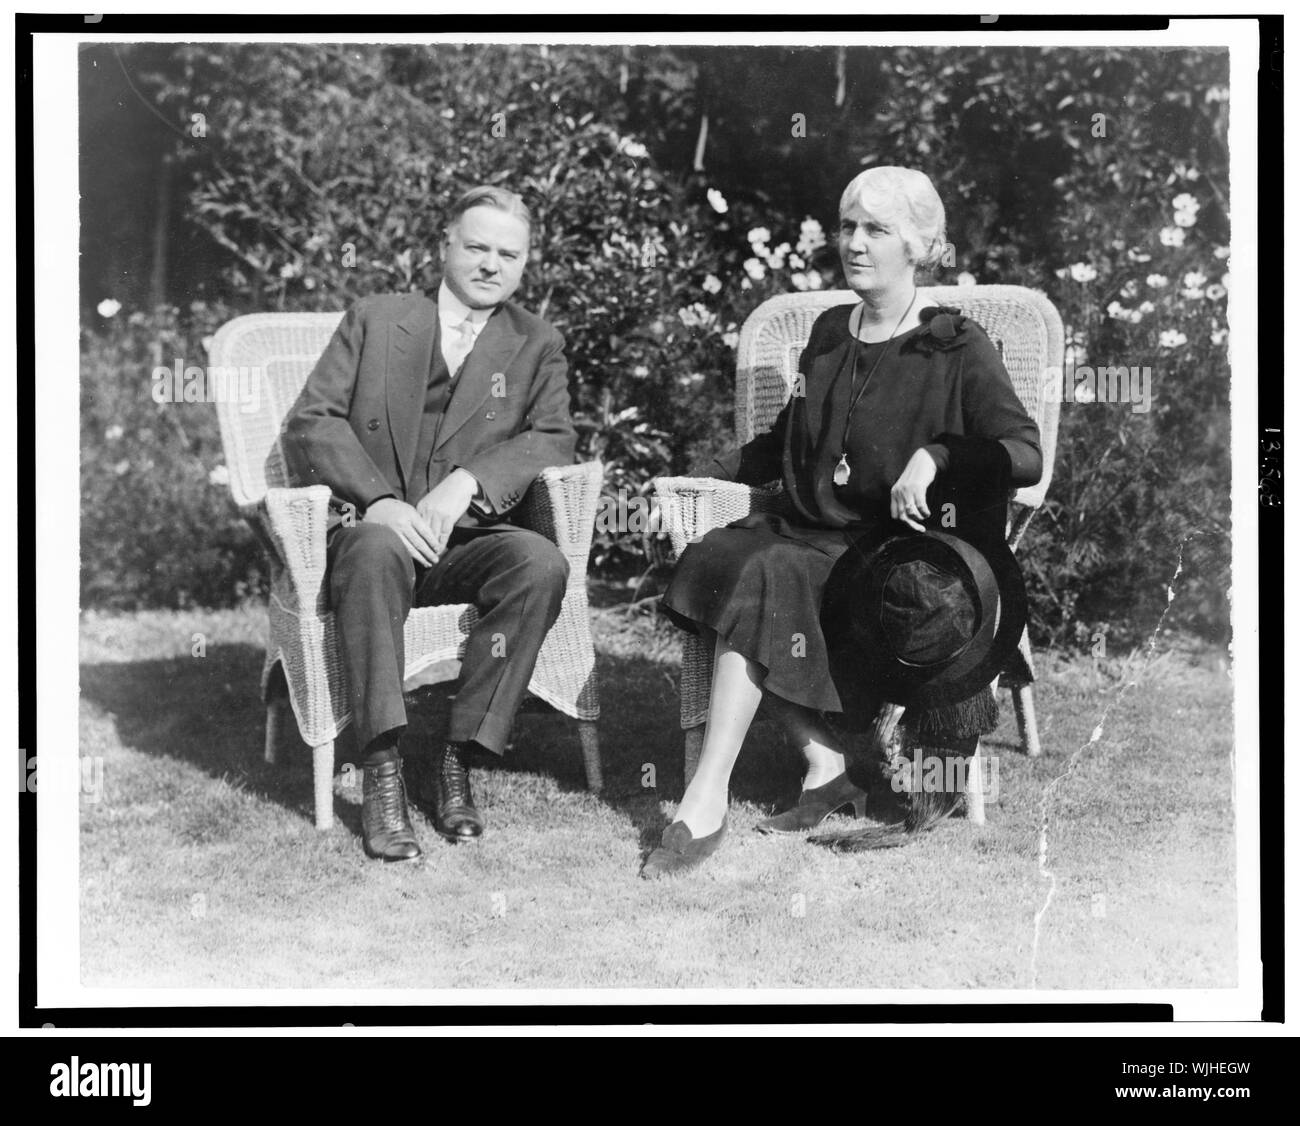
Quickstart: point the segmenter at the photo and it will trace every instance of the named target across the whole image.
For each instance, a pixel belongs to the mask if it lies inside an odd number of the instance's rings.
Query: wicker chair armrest
[[[1006,542],[1013,552],[1017,550],[1028,526],[1037,511],[1037,507],[1026,505],[1014,499],[1009,506]]]
[[[594,527],[603,481],[603,465],[598,460],[565,466],[545,468],[529,487],[521,506],[520,523],[547,537],[557,544],[570,563],[585,574],[591,549]]]
[[[287,573],[297,604],[289,609],[313,612],[323,607],[323,588],[326,566],[326,540],[331,492],[326,485],[296,488],[272,487],[256,504],[242,506],[241,511],[255,528],[275,559]]]
[[[661,526],[668,532],[675,556],[680,556],[687,545],[700,539],[709,531],[727,525],[752,513],[765,511],[782,512],[789,507],[783,490],[779,484],[755,487],[712,478],[694,477],[661,477],[653,480],[655,495],[659,503]]]

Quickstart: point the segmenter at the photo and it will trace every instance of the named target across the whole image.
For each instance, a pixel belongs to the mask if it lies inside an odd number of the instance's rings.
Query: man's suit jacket
[[[340,505],[351,504],[360,516],[373,501],[388,494],[404,498],[410,482],[424,469],[415,465],[429,374],[440,331],[436,301],[421,293],[365,297],[348,311],[284,421],[282,446],[288,469],[299,485],[327,484]],[[573,463],[576,437],[570,414],[563,336],[545,321],[510,301],[493,310],[454,383],[433,451],[430,489],[459,466],[478,478],[493,517],[500,518],[517,505],[541,469]]]

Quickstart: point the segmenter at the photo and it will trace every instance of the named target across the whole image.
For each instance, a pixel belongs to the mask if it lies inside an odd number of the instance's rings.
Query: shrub
[[[342,308],[362,294],[427,287],[436,276],[443,206],[473,182],[505,183],[522,192],[535,213],[534,259],[519,298],[566,333],[581,455],[605,461],[609,495],[646,493],[654,475],[681,471],[731,440],[734,333],[764,296],[800,286],[841,284],[832,253],[798,243],[812,221],[833,222],[836,200],[782,214],[801,193],[760,179],[755,159],[696,173],[681,151],[703,111],[734,129],[749,119],[744,87],[706,81],[710,52],[657,49],[189,44],[138,56],[156,68],[139,80],[179,128],[201,113],[207,132],[182,152],[188,219],[213,247],[212,289],[234,310]],[[792,135],[780,96],[767,92],[750,147],[770,145],[786,170],[811,160],[810,182],[847,179],[859,166],[894,162],[927,170],[948,207],[956,267],[980,283],[1017,283],[1043,289],[1061,311],[1072,344],[1068,364],[1151,366],[1154,400],[1147,414],[1114,404],[1065,403],[1052,493],[1027,538],[1024,555],[1039,640],[1085,644],[1098,634],[1140,641],[1168,606],[1168,623],[1216,635],[1226,630],[1228,448],[1226,55],[1224,51],[905,49],[853,52],[840,73],[858,76],[831,117],[833,84],[797,92],[812,112],[806,141]],[[87,602],[226,603],[262,582],[256,549],[220,493],[205,483],[219,459],[210,412],[163,412],[127,385],[180,335],[188,349],[220,319],[207,305],[188,313],[110,321],[102,339],[87,335],[83,425]],[[610,574],[645,568],[645,545],[638,534],[601,531],[593,561]],[[832,73],[830,54],[764,70],[764,83]],[[139,442],[126,454],[108,434],[116,423]],[[1165,589],[1181,556],[1178,597],[1170,606]]]
[[[81,604],[122,610],[148,606],[230,605],[266,588],[261,548],[233,505],[223,477],[224,466],[214,406],[204,403],[156,403],[151,395],[153,369],[180,359],[186,363],[207,364],[202,339],[228,317],[228,311],[196,304],[183,319],[178,309],[162,306],[153,315],[112,313],[100,332],[83,332],[80,426],[81,452]]]

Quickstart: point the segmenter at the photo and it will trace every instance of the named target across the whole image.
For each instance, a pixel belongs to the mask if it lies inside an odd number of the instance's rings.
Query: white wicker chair
[[[289,706],[304,740],[312,748],[316,827],[328,830],[333,820],[334,740],[351,721],[349,694],[324,584],[329,490],[326,486],[291,487],[279,442],[281,424],[341,319],[342,313],[278,313],[241,316],[225,324],[213,337],[209,357],[214,368],[259,368],[257,409],[246,412],[238,402],[218,402],[218,416],[234,500],[266,545],[271,566],[270,633],[261,684],[267,707],[266,761],[276,761]],[[522,504],[522,522],[556,542],[570,563],[570,575],[561,613],[541,649],[528,691],[577,721],[588,785],[595,792],[602,786],[596,725],[599,703],[586,588],[588,558],[603,475],[602,465],[593,462],[544,470],[530,488]],[[405,625],[406,685],[453,680],[477,611],[472,605],[444,605],[412,610]]]
[[[979,323],[998,345],[1018,395],[1040,428],[1044,468],[1040,483],[1013,494],[1007,542],[1015,550],[1050,484],[1055,454],[1060,396],[1044,393],[1050,381],[1062,378],[1063,332],[1059,314],[1043,295],[1022,286],[929,287],[925,292],[926,303],[956,306]],[[738,344],[735,418],[737,443],[742,444],[770,428],[789,397],[801,354],[817,317],[829,307],[858,300],[852,291],[841,290],[793,293],[768,299],[745,321]],[[724,526],[755,511],[780,510],[786,505],[778,482],[760,489],[709,478],[666,477],[655,480],[655,488],[675,557],[713,528]],[[710,694],[712,655],[698,636],[684,636],[681,681],[681,725],[685,732],[686,778],[692,777],[701,750]],[[1029,756],[1041,753],[1030,683],[1034,677],[1027,631],[1019,644],[1024,667],[1006,674],[1002,685],[1011,688],[1022,740]]]

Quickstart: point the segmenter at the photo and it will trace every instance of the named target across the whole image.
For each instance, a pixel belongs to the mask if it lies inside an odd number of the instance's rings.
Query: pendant
[[[848,482],[851,471],[845,454],[842,454],[839,462],[836,466],[833,472],[833,481],[836,486],[843,486]]]

